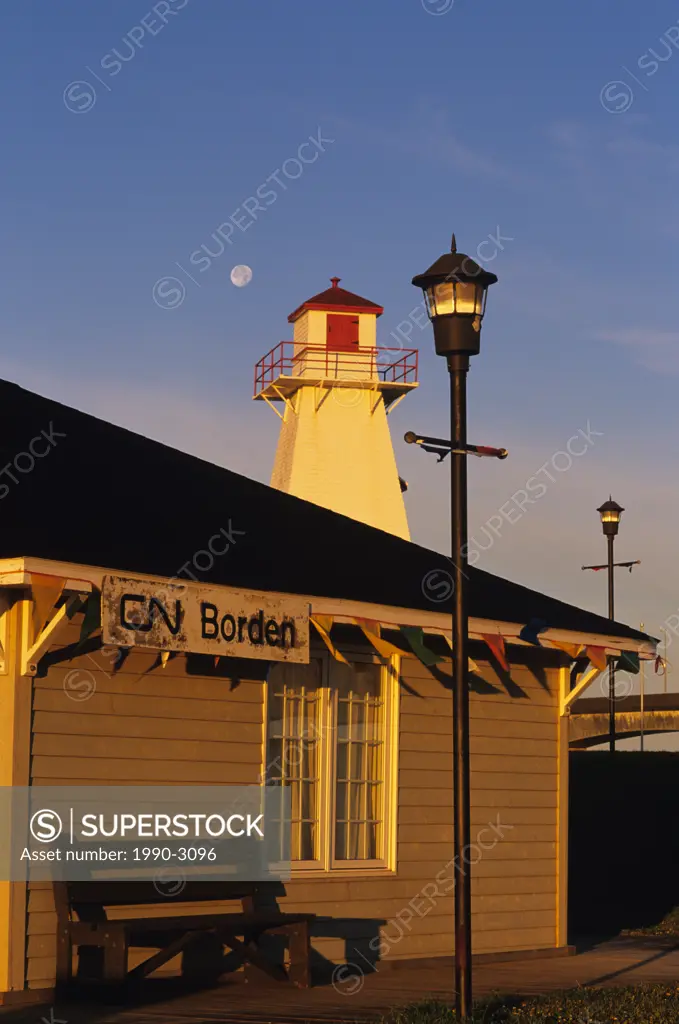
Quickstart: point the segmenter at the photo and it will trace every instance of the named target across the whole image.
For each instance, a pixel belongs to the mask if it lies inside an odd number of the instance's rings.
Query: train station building
[[[318,915],[312,939],[315,955],[326,963],[399,961],[450,956],[453,951],[453,809],[449,562],[445,556],[409,541],[386,412],[417,383],[414,356],[378,350],[373,327],[381,308],[332,284],[332,288],[294,310],[293,340],[258,363],[255,397],[276,407],[283,421],[272,487],[265,485],[3,381],[0,385],[0,643],[0,786],[173,785],[283,785],[292,791],[291,873],[281,907]],[[472,834],[474,954],[560,953],[567,949],[568,715],[571,703],[612,655],[652,656],[653,643],[637,631],[473,567],[470,571]],[[1,880],[0,896],[0,1002],[19,1003],[54,989],[57,939],[54,899],[50,884]],[[343,453],[337,447],[338,422],[352,422]],[[330,457],[339,474],[330,480],[320,469]]]

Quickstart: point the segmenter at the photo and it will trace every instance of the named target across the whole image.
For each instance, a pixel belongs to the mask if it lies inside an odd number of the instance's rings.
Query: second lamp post
[[[621,515],[624,509],[609,496],[609,500],[597,509],[600,515],[604,534],[607,538],[608,550],[608,616],[610,620],[614,620],[614,539],[618,532]],[[609,746],[610,752],[615,752],[616,734],[616,723],[615,664],[612,657],[609,661]]]

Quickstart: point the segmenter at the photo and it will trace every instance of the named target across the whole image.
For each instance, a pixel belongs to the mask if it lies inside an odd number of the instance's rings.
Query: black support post
[[[467,545],[467,456],[459,451],[451,454],[451,555],[454,566],[454,602],[452,628],[453,650],[453,738],[454,818],[455,912],[455,960],[457,1016],[462,1022],[472,1015],[471,920],[471,889],[470,864],[465,862],[465,852],[470,848],[470,789],[467,586],[468,578]],[[454,447],[463,450],[467,441],[466,384],[469,361],[467,354],[449,355],[451,394],[451,440]]]

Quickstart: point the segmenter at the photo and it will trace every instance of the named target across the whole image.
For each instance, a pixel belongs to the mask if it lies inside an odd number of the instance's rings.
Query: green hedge
[[[474,1024],[676,1024],[679,1019],[679,987],[654,985],[620,989],[575,990],[532,999],[491,1001],[480,1004],[473,1019]],[[452,1024],[456,1019],[455,1012],[441,1002],[422,1002],[394,1012],[383,1020],[383,1024]]]

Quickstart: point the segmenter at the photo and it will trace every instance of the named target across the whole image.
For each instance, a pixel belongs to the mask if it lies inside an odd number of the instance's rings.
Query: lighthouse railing
[[[394,349],[381,346],[333,350],[324,345],[312,345],[300,346],[291,341],[285,341],[280,343],[258,361],[255,368],[254,392],[256,396],[281,378],[302,379],[348,383],[355,381],[373,381],[389,384],[416,384],[418,379],[418,349]]]

